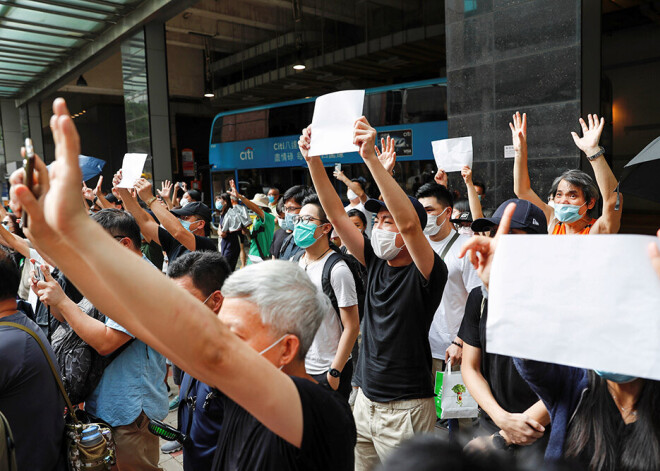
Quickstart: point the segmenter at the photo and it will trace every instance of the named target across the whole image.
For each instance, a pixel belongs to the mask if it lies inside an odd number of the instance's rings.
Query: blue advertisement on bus
[[[212,167],[212,171],[221,171],[264,168],[305,166],[304,160],[298,149],[298,135],[210,144],[209,161]],[[396,140],[397,160],[401,161],[422,160],[433,160],[431,141],[448,138],[447,121],[433,121],[421,123],[409,123],[391,126],[378,127],[379,138],[389,135]],[[338,163],[351,164],[363,162],[357,151],[356,152],[333,154],[322,157],[323,163],[329,166]]]

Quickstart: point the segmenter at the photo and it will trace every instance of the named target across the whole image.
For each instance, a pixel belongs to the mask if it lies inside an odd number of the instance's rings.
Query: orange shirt
[[[553,229],[552,235],[566,235],[566,229],[564,223],[560,222],[556,223]],[[578,233],[578,234],[582,235],[589,234],[591,228],[595,221],[595,219],[593,219],[583,230]]]

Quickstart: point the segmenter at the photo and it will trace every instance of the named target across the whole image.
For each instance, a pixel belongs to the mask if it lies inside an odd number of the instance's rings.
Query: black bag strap
[[[339,311],[338,302],[331,283],[331,274],[332,270],[337,263],[343,260],[342,256],[338,253],[334,252],[329,256],[325,262],[322,273],[322,291],[329,297],[335,311],[339,317],[341,324],[341,317]]]
[[[440,257],[444,262],[444,259],[450,249],[459,237],[460,235],[457,231],[445,247],[440,255]]]
[[[12,322],[3,321],[0,322],[0,326],[7,326],[16,328],[25,332],[34,338],[40,347],[49,365],[54,378],[63,397],[68,408],[69,415],[70,415],[75,423],[78,423],[78,420],[73,412],[74,410],[73,406],[66,392],[60,376],[57,371],[50,356],[47,351],[43,343],[36,333],[30,329],[20,324]]]
[[[281,258],[284,254],[291,241],[293,238],[293,233],[290,233],[284,240],[280,249],[278,258]]]
[[[251,235],[254,240],[256,246],[260,256],[264,262],[267,260],[260,246],[258,237],[257,236],[261,233],[265,232],[265,223],[263,223],[259,228],[253,231],[252,231]]]

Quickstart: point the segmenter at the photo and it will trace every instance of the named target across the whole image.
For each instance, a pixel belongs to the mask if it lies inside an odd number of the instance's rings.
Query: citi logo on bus
[[[246,147],[244,151],[240,153],[239,158],[240,156],[240,160],[253,160],[254,158],[254,152],[252,147]]]

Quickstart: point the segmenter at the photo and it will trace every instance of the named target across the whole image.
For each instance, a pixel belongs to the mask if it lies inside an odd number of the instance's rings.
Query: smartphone
[[[34,262],[33,264],[33,268],[35,272],[36,277],[38,281],[45,281],[45,278],[42,271],[41,270],[41,264]]]
[[[336,163],[335,166],[335,172],[341,172],[341,163]]]
[[[35,159],[34,154],[34,150],[32,140],[29,138],[25,138],[25,156],[23,164],[24,168],[24,183],[32,193],[33,191],[33,185],[34,163]],[[21,219],[22,227],[27,227],[28,223],[28,217],[27,212],[24,211]]]

